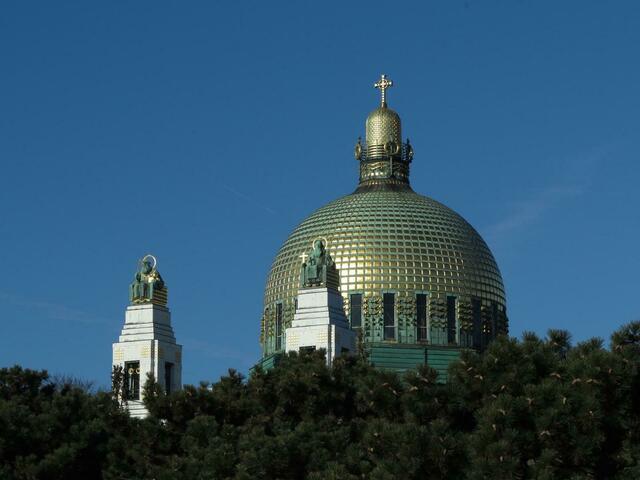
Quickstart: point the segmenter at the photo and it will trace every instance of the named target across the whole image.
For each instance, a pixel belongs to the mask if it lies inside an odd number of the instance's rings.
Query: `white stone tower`
[[[140,262],[139,269],[133,282],[130,286],[130,304],[126,309],[124,325],[117,343],[113,343],[113,367],[122,366],[124,375],[124,387],[121,394],[126,402],[126,407],[132,416],[143,417],[148,415],[143,403],[143,387],[149,373],[168,393],[181,388],[182,346],[177,344],[171,324],[171,315],[167,305],[167,288],[156,267],[158,261],[151,255],[146,255]]]
[[[330,366],[335,357],[345,354],[354,354],[356,349],[356,333],[351,329],[344,312],[342,296],[338,290],[338,274],[334,263],[329,254],[324,247],[324,242],[319,239],[313,242],[313,248],[310,255],[303,255],[303,261],[301,271],[301,286],[298,291],[296,311],[290,327],[285,329],[285,345],[286,351],[293,351],[322,349],[326,351],[327,362]]]

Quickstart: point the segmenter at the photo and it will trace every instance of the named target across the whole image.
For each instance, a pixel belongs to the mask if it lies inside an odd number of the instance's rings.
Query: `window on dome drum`
[[[282,303],[276,303],[276,311],[275,340],[275,350],[278,351],[282,349],[282,338],[283,316],[283,308]]]
[[[480,350],[484,349],[482,330],[482,321],[481,302],[479,298],[472,298],[471,302],[473,333],[473,348]]]
[[[462,323],[459,327],[458,336],[459,337],[458,341],[460,346],[466,348],[474,348],[474,341],[473,318],[471,323],[467,322]]]
[[[418,342],[422,342],[427,341],[427,294],[420,293],[416,295],[416,300],[417,314],[416,321],[417,327],[416,338]]]
[[[493,337],[494,339],[498,332],[497,333],[498,317],[498,305],[494,302],[492,302],[491,307],[491,321],[492,339]]]
[[[352,328],[360,328],[362,320],[362,294],[350,294],[350,320]]]
[[[384,334],[383,336],[384,340],[391,340],[395,339],[395,293],[383,293],[383,316]]]
[[[140,400],[140,361],[133,361],[131,362],[125,362],[124,375],[124,382],[126,389],[126,396],[127,400]]]
[[[457,321],[456,314],[456,307],[457,301],[456,297],[452,296],[447,296],[447,342],[450,344],[456,344],[456,325]]]
[[[165,390],[167,394],[171,393],[172,389],[172,382],[173,364],[169,362],[165,362],[164,380],[165,382]]]
[[[441,300],[437,300],[434,304],[434,312],[429,311],[429,317],[428,321],[429,329],[429,339],[431,344],[436,345],[445,345],[447,342],[447,336],[446,325],[444,316],[441,316],[439,312],[442,311],[444,314],[444,307]]]
[[[483,301],[481,309],[482,321],[482,332],[481,337],[482,347],[485,348],[489,343],[492,335],[491,328],[489,305],[488,301]]]

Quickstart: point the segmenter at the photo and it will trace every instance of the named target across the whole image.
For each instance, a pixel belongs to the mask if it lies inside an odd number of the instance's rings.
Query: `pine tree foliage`
[[[216,383],[203,383],[168,394],[150,377],[143,388],[150,416],[144,420],[129,418],[122,402],[122,372],[113,369],[114,392],[92,392],[77,382],[18,367],[0,369],[0,479],[51,479],[76,478],[137,479],[213,478],[218,479],[489,479],[640,479],[640,321],[615,331],[608,350],[598,338],[573,345],[567,331],[550,331],[544,339],[526,332],[521,340],[505,337],[497,338],[482,355],[468,350],[450,367],[448,383],[440,383],[434,370],[423,366],[402,376],[372,368],[361,357],[339,358],[329,370],[321,352],[286,355],[279,366],[269,371],[258,369],[247,379],[232,369]]]

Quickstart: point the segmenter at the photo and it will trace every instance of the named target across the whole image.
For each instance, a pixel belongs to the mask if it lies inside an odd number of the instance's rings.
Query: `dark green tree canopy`
[[[0,479],[57,479],[80,478],[131,479],[219,478],[224,479],[424,479],[640,479],[640,321],[625,326],[613,334],[610,349],[605,349],[600,338],[572,345],[569,333],[551,330],[545,339],[526,332],[520,341],[501,336],[481,355],[468,350],[450,369],[448,383],[439,383],[435,370],[425,367],[401,376],[373,368],[359,358],[339,358],[329,370],[321,352],[288,355],[271,371],[256,370],[248,379],[232,370],[215,384],[203,383],[166,395],[153,379],[146,381],[145,392],[150,416],[143,421],[128,417],[115,393],[93,392],[80,382],[18,367],[0,369]]]

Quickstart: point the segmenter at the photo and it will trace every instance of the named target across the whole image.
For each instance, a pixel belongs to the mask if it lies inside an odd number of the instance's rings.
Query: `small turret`
[[[387,106],[386,95],[386,90],[394,85],[383,73],[380,80],[373,85],[381,91],[381,105],[369,114],[366,120],[366,129],[365,146],[359,139],[355,149],[355,158],[360,161],[360,184],[357,191],[373,188],[384,188],[393,184],[398,188],[409,188],[409,165],[413,156],[413,151],[408,141],[403,144],[401,129],[401,120],[399,115]]]
[[[155,379],[168,393],[181,388],[182,354],[182,346],[177,344],[171,322],[171,314],[167,306],[167,286],[158,272],[156,258],[152,255],[146,255],[138,263],[138,270],[133,281],[129,286],[129,299],[130,305],[126,308],[124,325],[117,342],[112,344],[113,358],[113,372],[120,371],[123,375],[119,385],[114,385],[116,395],[132,416],[143,417],[148,414],[144,404],[144,394],[143,387],[148,375],[152,375]]]
[[[343,299],[339,290],[339,275],[334,262],[326,247],[327,239],[317,238],[312,241],[312,248],[309,254],[303,253],[300,258],[302,259],[300,279],[300,286],[298,290],[295,314],[291,323],[285,330],[285,351],[303,351],[319,349],[325,349],[327,364],[331,365],[335,357],[345,354],[354,354],[356,349],[356,334],[350,327],[349,322],[344,312]],[[282,332],[282,316],[276,318],[275,332]],[[275,347],[279,349],[277,342]]]

